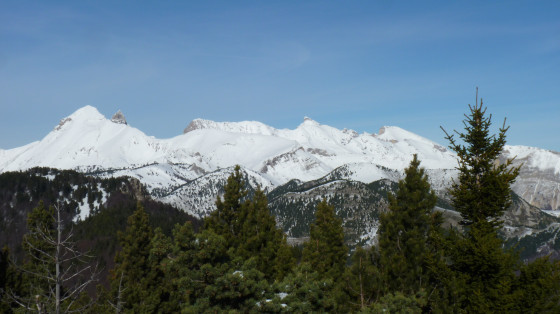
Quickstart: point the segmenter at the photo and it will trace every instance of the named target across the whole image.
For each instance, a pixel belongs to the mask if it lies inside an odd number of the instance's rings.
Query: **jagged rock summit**
[[[121,111],[120,109],[112,116],[111,121],[118,124],[123,124],[127,125],[127,122],[124,115]]]

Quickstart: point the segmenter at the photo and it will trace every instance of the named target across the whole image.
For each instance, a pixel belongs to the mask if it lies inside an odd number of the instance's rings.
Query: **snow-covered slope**
[[[10,150],[0,150],[0,172],[22,170],[38,166],[77,170],[105,177],[123,175],[138,178],[155,198],[178,205],[194,214],[203,215],[209,208],[199,208],[195,214],[191,205],[185,205],[185,200],[199,195],[213,183],[223,179],[229,168],[239,163],[254,184],[268,190],[294,179],[305,182],[327,176],[368,183],[380,179],[398,180],[415,153],[432,177],[432,184],[440,191],[444,191],[453,176],[456,163],[455,155],[439,144],[397,127],[382,127],[377,134],[361,133],[329,127],[307,118],[295,129],[276,129],[256,121],[234,122],[217,122],[199,119],[193,120],[181,135],[167,139],[156,139],[127,124],[123,114],[119,112],[110,121],[91,106],[85,106],[63,120],[43,140]],[[517,155],[517,162],[524,162],[524,167],[514,189],[529,201],[549,209],[559,209],[560,154],[535,148],[508,145],[505,155],[509,157]],[[213,195],[209,195],[207,200],[201,202],[211,207]]]
[[[0,172],[28,169],[32,167],[41,166],[63,169],[73,169],[79,167],[87,167],[96,166],[106,168],[128,167],[151,162],[164,161],[162,151],[159,147],[159,141],[146,135],[137,129],[128,126],[124,124],[115,123],[107,119],[90,105],[80,109],[70,116],[61,120],[59,124],[43,140],[28,145],[22,148],[7,151],[6,155],[0,162]]]
[[[417,153],[423,162],[423,166],[430,169],[451,168],[455,166],[454,155],[435,143],[396,127],[384,127],[379,134],[359,134],[350,130],[341,130],[320,124],[308,118],[294,130],[278,130],[258,122],[216,122],[198,119],[190,123],[184,134],[168,139],[158,139],[148,136],[132,126],[107,119],[94,108],[87,105],[63,120],[42,140],[23,147],[0,152],[0,172],[25,169],[37,166],[43,166],[64,169],[96,170],[103,169],[129,169],[165,164],[169,165],[180,164],[197,170],[191,175],[180,172],[188,181],[209,172],[239,164],[245,168],[258,172],[275,184],[282,184],[294,178],[306,181],[318,178],[341,166],[348,164],[374,165],[394,169],[404,169],[408,164],[413,153]]]
[[[560,209],[560,153],[531,147],[521,146],[506,146],[504,149],[504,156],[510,158],[516,157],[513,164],[517,166],[521,165],[520,174],[516,181],[512,186],[512,189],[531,204],[542,209],[549,210],[556,210]]]

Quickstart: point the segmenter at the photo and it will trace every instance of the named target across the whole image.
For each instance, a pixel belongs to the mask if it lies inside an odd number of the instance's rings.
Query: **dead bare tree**
[[[39,313],[53,312],[57,314],[79,312],[90,306],[92,302],[75,307],[76,301],[89,285],[97,281],[99,273],[97,269],[97,265],[93,266],[90,262],[94,257],[78,250],[76,244],[73,240],[73,229],[65,233],[63,229],[64,222],[61,216],[61,205],[56,205],[48,210],[53,218],[48,222],[40,221],[29,227],[29,233],[25,236],[23,245],[27,250],[29,260],[27,265],[32,264],[36,267],[27,267],[15,264],[16,269],[27,275],[27,278],[33,278],[45,284],[43,289],[30,290],[28,296],[22,296],[12,292],[8,293],[12,300],[29,311],[35,311]]]
[[[117,295],[117,299],[115,304],[109,301],[108,302],[113,309],[114,309],[116,314],[118,314],[122,313],[122,309],[123,305],[127,302],[123,302],[123,296],[122,298],[123,292],[127,289],[122,286],[123,277],[124,273],[122,271],[121,273],[119,283],[119,285]]]

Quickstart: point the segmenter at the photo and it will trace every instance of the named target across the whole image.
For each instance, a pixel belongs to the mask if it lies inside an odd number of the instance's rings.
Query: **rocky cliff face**
[[[119,110],[112,116],[111,121],[118,124],[123,124],[127,125],[127,122],[123,113]]]

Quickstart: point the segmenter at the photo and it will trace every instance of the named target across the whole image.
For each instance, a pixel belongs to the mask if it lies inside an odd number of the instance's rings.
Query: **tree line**
[[[9,262],[9,251],[3,250],[0,256],[1,312],[34,311],[38,312],[153,313],[281,312],[442,313],[560,313],[560,264],[545,257],[523,264],[516,249],[505,249],[498,232],[502,226],[500,218],[511,202],[510,186],[520,170],[511,166],[511,159],[501,164],[496,162],[505,144],[507,128],[504,124],[495,135],[490,133],[491,119],[481,102],[469,107],[464,131],[446,135],[452,149],[457,153],[459,175],[450,190],[452,205],[462,216],[461,228],[443,228],[442,214],[434,209],[437,199],[419,159],[414,155],[396,192],[389,195],[389,210],[381,215],[376,245],[366,248],[359,247],[351,254],[345,244],[342,221],[325,198],[318,202],[309,237],[302,248],[290,246],[269,210],[265,193],[259,189],[249,198],[241,169],[237,166],[227,181],[223,197],[218,197],[215,211],[205,218],[203,227],[196,231],[190,222],[176,225],[170,236],[150,225],[149,216],[139,202],[137,210],[128,218],[126,230],[118,234],[120,247],[107,286],[100,285],[94,293],[86,293],[85,287],[94,282],[96,271],[85,262],[89,255],[71,242],[71,232],[61,233],[56,208],[39,205],[28,217],[29,232],[24,239],[26,258],[20,263]]]

